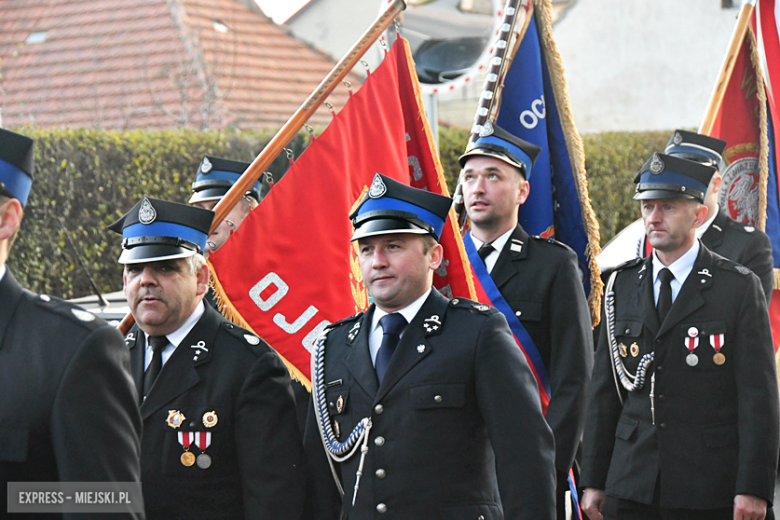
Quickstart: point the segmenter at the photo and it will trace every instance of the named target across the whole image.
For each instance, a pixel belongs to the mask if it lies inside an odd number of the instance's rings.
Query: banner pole
[[[276,134],[214,208],[215,215],[210,232],[215,230],[241,198],[260,177],[286,145],[359,61],[370,47],[389,26],[398,14],[406,8],[406,0],[390,0],[387,7],[322,81],[319,85]],[[123,319],[118,328],[123,335],[127,333],[134,323],[133,315],[129,312]]]
[[[754,9],[754,0],[744,0],[737,18],[728,48],[724,57],[720,72],[709,99],[703,120],[700,125],[698,133],[705,135],[710,135],[714,126],[715,118],[720,109],[725,93],[726,88],[733,72],[737,56],[743,43]]]

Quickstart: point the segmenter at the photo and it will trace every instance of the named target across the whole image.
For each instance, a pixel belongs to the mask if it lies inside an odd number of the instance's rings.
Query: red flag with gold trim
[[[448,195],[443,173],[422,106],[419,88],[407,42],[400,38],[380,66],[351,98],[323,133],[312,142],[305,152],[224,245],[209,258],[213,274],[212,280],[223,313],[235,322],[264,338],[283,357],[293,377],[310,387],[310,354],[318,336],[328,324],[368,308],[368,298],[359,267],[356,246],[349,241],[353,231],[348,215],[368,188],[377,172],[413,186]],[[460,236],[450,218],[440,239],[445,251],[444,263],[434,276],[434,285],[445,294],[475,298],[475,289]]]

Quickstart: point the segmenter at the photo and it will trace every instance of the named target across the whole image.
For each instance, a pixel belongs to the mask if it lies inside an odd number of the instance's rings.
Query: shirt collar
[[[0,282],[4,278],[6,271],[7,270],[5,264],[4,264],[0,266]]]
[[[715,210],[709,219],[696,229],[696,234],[697,238],[701,238],[703,235],[709,228],[714,221],[719,211],[719,205],[715,205]]]
[[[433,289],[432,287],[416,300],[406,307],[396,312],[401,313],[409,324],[412,321],[421,308]],[[389,313],[381,309],[377,306],[375,306],[372,321],[371,333],[379,326],[379,320]]]
[[[691,248],[677,260],[669,266],[664,266],[658,258],[654,249],[652,261],[653,265],[653,277],[654,283],[657,281],[660,270],[667,267],[672,273],[678,282],[683,283],[692,270],[700,249],[700,244],[698,238]]]
[[[184,323],[183,325],[171,333],[167,334],[166,337],[171,344],[176,348],[180,344],[194,327],[204,313],[205,311],[204,303],[202,299],[194,311]],[[149,335],[147,333],[147,345]]]
[[[505,245],[508,241],[515,229],[514,227],[496,239],[491,243],[496,252],[500,253]],[[475,237],[472,232],[470,235],[477,250],[485,243],[481,240]]]

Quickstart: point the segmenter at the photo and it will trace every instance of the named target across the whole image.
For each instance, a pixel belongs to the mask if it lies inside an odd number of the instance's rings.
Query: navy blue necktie
[[[400,313],[392,313],[380,318],[379,323],[383,331],[383,338],[375,360],[375,367],[379,383],[381,383],[394,352],[399,342],[401,334],[407,325],[406,319]]]

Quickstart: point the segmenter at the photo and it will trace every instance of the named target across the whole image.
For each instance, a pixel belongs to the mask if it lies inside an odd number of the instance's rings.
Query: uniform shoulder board
[[[358,313],[338,321],[330,324],[326,326],[325,331],[333,330],[345,324],[354,322],[363,316],[363,312],[358,312]]]
[[[71,321],[79,323],[89,328],[93,329],[105,325],[105,322],[94,314],[77,306],[58,298],[43,294],[38,295],[34,295],[37,305],[45,309],[50,312],[63,316]]]
[[[479,302],[464,298],[454,298],[448,303],[451,307],[469,310],[471,312],[475,312],[487,315],[491,315],[499,311],[491,306]]]
[[[726,270],[734,271],[742,275],[746,276],[752,273],[750,269],[742,265],[725,258],[721,258],[717,260],[716,265]]]
[[[613,268],[613,271],[619,271],[633,267],[638,265],[643,262],[644,258],[635,258],[624,262]]]
[[[536,235],[529,236],[533,239],[550,244],[553,244],[564,248],[568,250],[572,249],[566,244],[557,240],[553,237],[548,237],[546,238]]]

